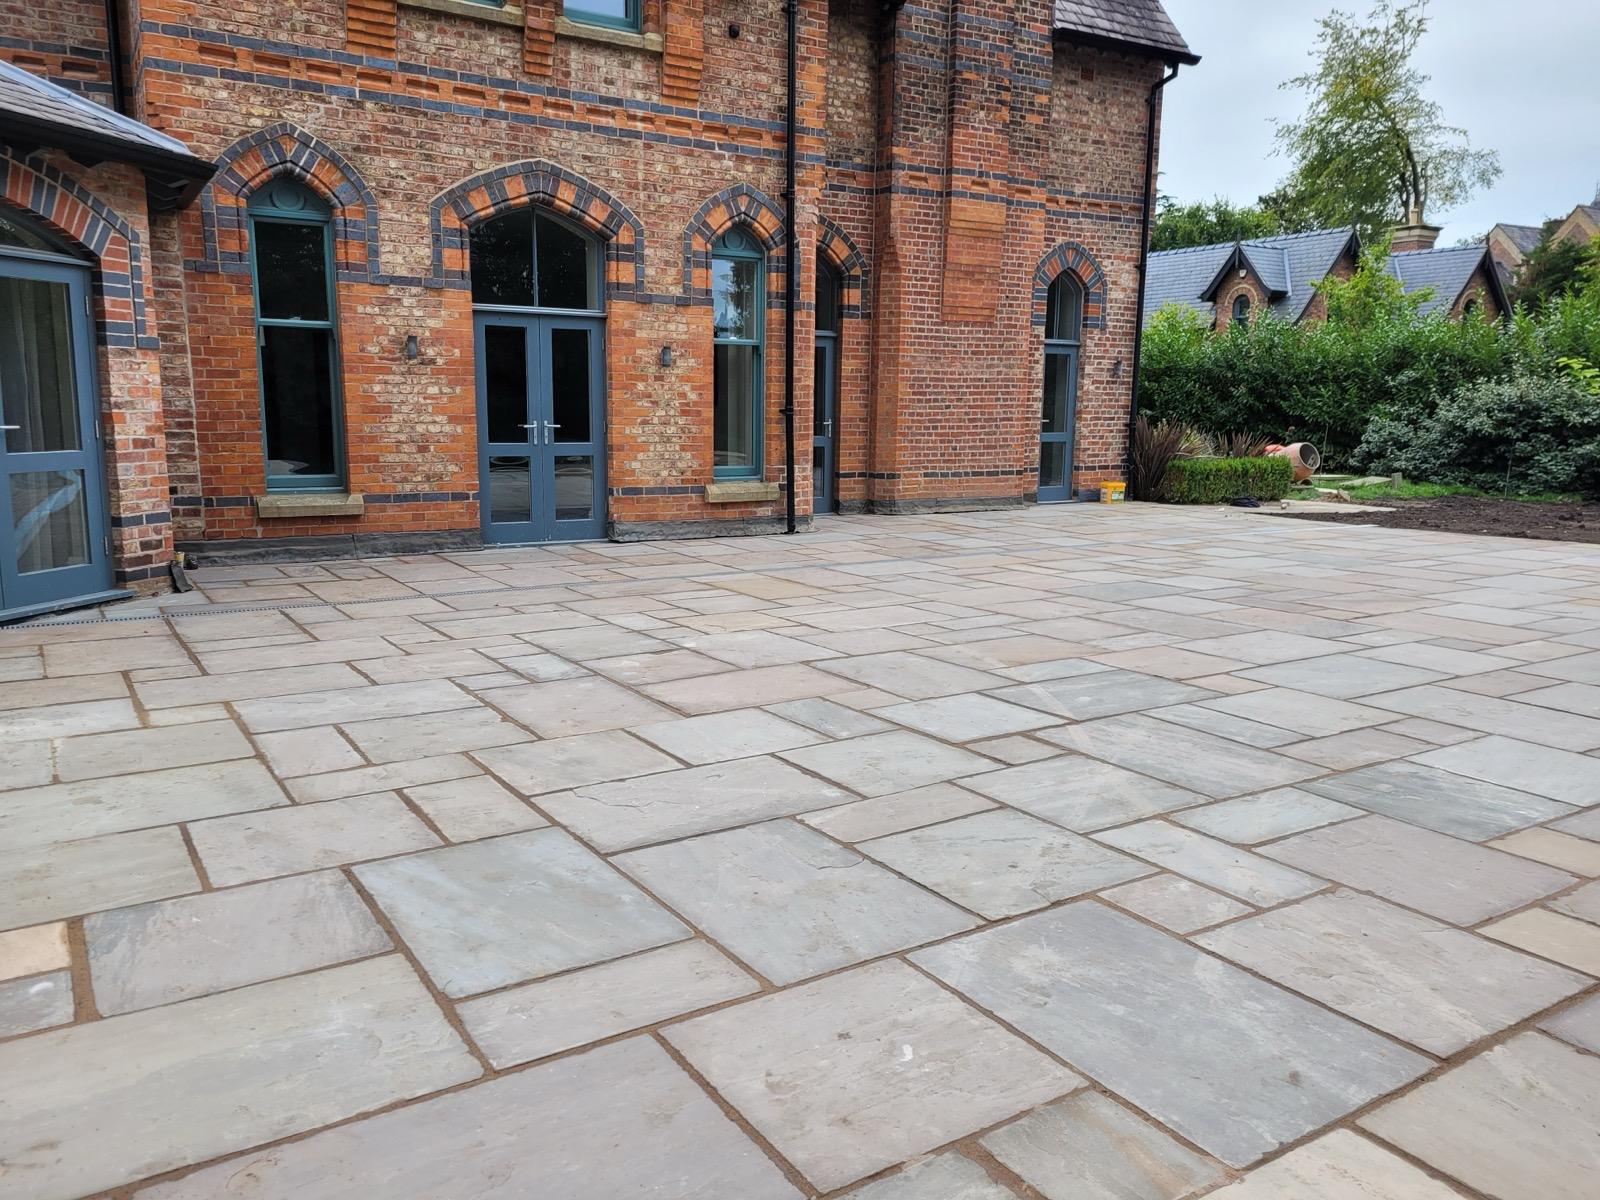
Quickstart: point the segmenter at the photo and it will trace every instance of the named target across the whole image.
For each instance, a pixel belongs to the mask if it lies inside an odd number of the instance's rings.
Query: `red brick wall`
[[[1451,310],[1451,315],[1458,317],[1463,315],[1469,303],[1476,301],[1479,314],[1484,320],[1494,320],[1503,315],[1503,311],[1496,301],[1485,267],[1480,265],[1469,278],[1460,295],[1456,298]]]
[[[0,0],[0,58],[101,102],[110,103],[110,65],[104,0]]]

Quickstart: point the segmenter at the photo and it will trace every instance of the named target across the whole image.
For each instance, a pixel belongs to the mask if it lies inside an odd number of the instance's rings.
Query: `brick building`
[[[47,6],[0,0],[0,124],[0,319],[38,367],[0,381],[0,404],[57,409],[50,461],[19,440],[0,454],[14,496],[0,513],[0,613],[14,615],[121,588],[162,587],[175,543],[213,555],[444,549],[500,542],[778,531],[818,510],[906,512],[1055,501],[1124,471],[1154,124],[1168,68],[1196,61],[1156,0],[797,0],[791,140],[786,5],[722,0],[66,0]],[[792,396],[796,472],[788,490],[785,401]],[[785,362],[792,271],[794,365]]]

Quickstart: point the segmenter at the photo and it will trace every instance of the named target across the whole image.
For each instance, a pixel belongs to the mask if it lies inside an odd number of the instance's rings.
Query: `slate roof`
[[[1054,0],[1053,19],[1055,32],[1089,42],[1122,46],[1172,60],[1191,64],[1199,62],[1158,0]]]
[[[1524,256],[1535,248],[1540,238],[1542,231],[1541,227],[1502,223],[1497,226]]]
[[[1501,284],[1485,245],[1476,244],[1467,246],[1429,249],[1397,253],[1389,255],[1389,271],[1399,280],[1408,294],[1432,287],[1432,294],[1420,307],[1419,311],[1424,314],[1451,309],[1466,286],[1474,271],[1487,262],[1486,270],[1493,288]],[[1506,307],[1503,295],[1497,298],[1502,309]]]
[[[1343,228],[1150,253],[1144,312],[1147,317],[1169,302],[1187,305],[1208,317],[1213,314],[1212,296],[1220,272],[1233,264],[1236,249],[1272,294],[1270,310],[1286,320],[1298,320],[1314,295],[1314,285],[1323,278],[1355,235],[1353,228]]]

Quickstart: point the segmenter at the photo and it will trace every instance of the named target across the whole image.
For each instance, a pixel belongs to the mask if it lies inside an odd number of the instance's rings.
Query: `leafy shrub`
[[[1371,472],[1385,474],[1394,472],[1435,483],[1467,485],[1497,492],[1573,492],[1600,498],[1600,397],[1588,391],[1580,380],[1568,374],[1541,377],[1523,372],[1509,378],[1483,380],[1460,387],[1431,410],[1381,415],[1370,423],[1355,459]]]
[[[1281,456],[1259,456],[1255,457],[1211,457],[1176,459],[1169,465],[1160,494],[1162,500],[1173,503],[1192,504],[1224,503],[1240,496],[1251,496],[1266,500],[1279,499],[1287,495],[1293,481],[1293,468],[1288,459]]]
[[[1136,420],[1131,451],[1131,488],[1133,499],[1152,500],[1158,497],[1171,464],[1180,457],[1191,457],[1209,451],[1205,436],[1191,426],[1181,422],[1167,421],[1152,423],[1142,413]]]

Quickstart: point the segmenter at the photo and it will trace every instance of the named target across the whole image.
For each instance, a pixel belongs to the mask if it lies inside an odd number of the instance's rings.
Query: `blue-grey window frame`
[[[576,23],[635,32],[641,31],[641,0],[625,0],[625,16],[620,19],[582,9],[574,6],[573,0],[563,0],[563,16]]]
[[[312,201],[304,210],[283,210],[266,199],[274,180],[252,195],[247,205],[250,228],[250,262],[257,351],[258,390],[261,418],[261,444],[264,473],[269,462],[266,432],[266,374],[262,356],[264,341],[261,330],[266,327],[313,328],[327,329],[330,335],[330,397],[335,473],[331,475],[274,476],[267,471],[265,478],[267,492],[343,492],[347,486],[347,469],[342,391],[342,373],[331,213],[325,201],[300,182],[293,183]],[[329,317],[326,321],[261,317],[256,227],[260,221],[320,225],[323,232],[325,284]]]
[[[1041,390],[1049,382],[1049,359],[1059,359],[1067,391],[1064,433],[1041,433],[1040,446],[1041,462],[1047,440],[1066,445],[1063,484],[1037,489],[1040,502],[1060,502],[1072,499],[1072,481],[1074,466],[1078,391],[1086,293],[1080,280],[1064,271],[1051,284],[1047,293],[1046,334],[1044,345],[1044,369]],[[1069,328],[1061,329],[1062,315],[1070,316]],[[1068,295],[1072,298],[1069,312],[1063,313]],[[1041,392],[1041,400],[1048,398]]]
[[[756,262],[758,266],[758,285],[754,308],[755,338],[730,338],[713,335],[713,406],[715,402],[715,347],[721,345],[754,347],[751,392],[753,447],[753,463],[748,466],[713,466],[713,479],[761,479],[765,474],[765,397],[764,393],[766,317],[768,270],[767,256],[754,233],[735,225],[718,237],[712,246],[712,258]],[[737,231],[752,249],[727,244],[729,234]],[[715,440],[715,416],[713,412],[712,435]]]

